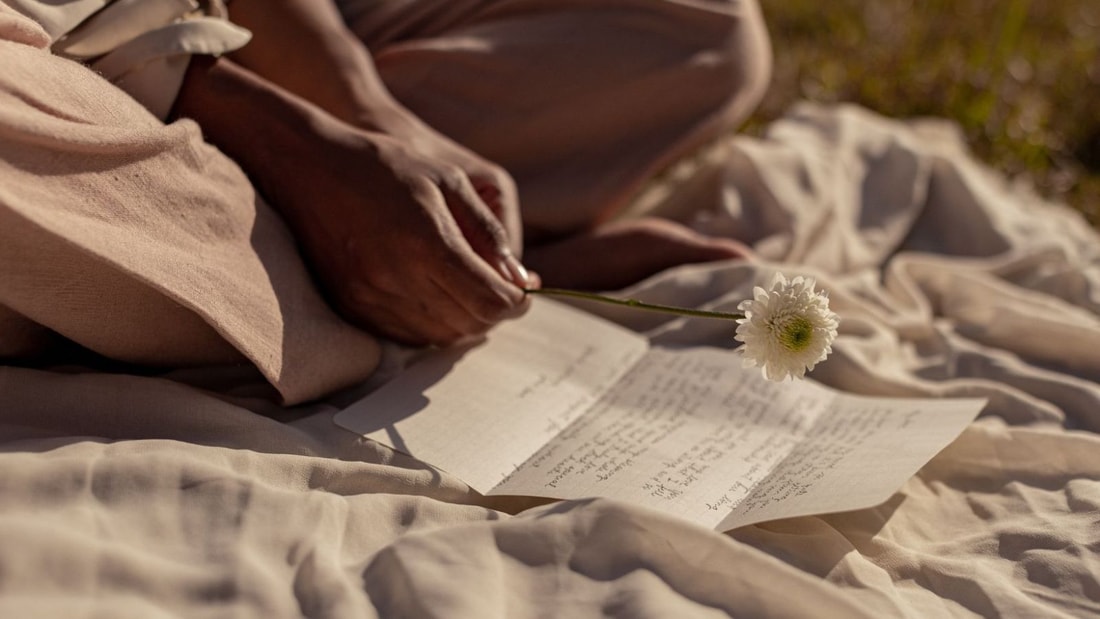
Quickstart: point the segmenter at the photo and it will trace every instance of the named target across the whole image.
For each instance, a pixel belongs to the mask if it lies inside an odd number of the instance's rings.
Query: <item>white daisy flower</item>
[[[800,378],[832,352],[831,345],[837,334],[839,317],[829,309],[827,293],[814,291],[815,279],[798,276],[789,281],[781,273],[775,273],[767,290],[759,286],[754,288],[754,298],[740,303],[738,308],[746,317],[738,319],[735,339],[743,343],[739,350],[743,353],[745,367],[761,366],[765,378],[780,382],[789,376]]]

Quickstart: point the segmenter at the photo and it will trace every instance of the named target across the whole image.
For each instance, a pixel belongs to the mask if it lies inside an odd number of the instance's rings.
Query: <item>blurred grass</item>
[[[772,87],[748,128],[753,132],[784,113],[794,101],[806,99],[822,102],[853,101],[891,117],[935,116],[953,119],[961,125],[976,156],[1012,177],[1028,176],[1041,194],[1072,205],[1100,228],[1100,0],[806,0],[760,0],[774,45],[775,67]]]

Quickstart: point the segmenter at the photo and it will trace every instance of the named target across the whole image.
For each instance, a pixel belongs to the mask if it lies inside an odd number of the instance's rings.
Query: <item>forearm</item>
[[[402,121],[408,113],[392,97],[379,77],[369,52],[347,28],[331,0],[234,0],[230,5],[230,17],[236,23],[253,31],[253,41],[232,56],[235,61],[259,76],[315,104],[341,120],[367,129],[381,129],[387,124]]]
[[[287,217],[293,218],[284,205],[297,203],[296,196],[284,195],[296,190],[283,181],[290,174],[306,174],[302,167],[317,159],[318,140],[307,141],[309,136],[332,135],[340,122],[312,104],[224,58],[194,57],[186,74],[174,111],[175,116],[191,118],[201,125],[206,140],[215,145],[241,166],[272,204]]]
[[[445,344],[479,332],[527,307],[522,289],[530,284],[507,247],[508,236],[499,221],[479,199],[468,177],[455,173],[455,166],[417,153],[393,137],[356,128],[227,59],[193,59],[177,102],[177,115],[192,118],[202,125],[205,137],[233,158],[247,171],[269,202],[283,214],[305,257],[332,304],[347,320],[405,342]]]
[[[379,76],[370,53],[348,28],[331,0],[234,0],[231,4],[231,19],[254,32],[250,44],[232,56],[235,61],[264,79],[314,104],[350,126],[394,138],[414,151],[439,163],[458,168],[474,187],[479,199],[506,228],[512,250],[518,254],[522,247],[522,228],[515,185],[506,171],[439,133],[394,99]]]

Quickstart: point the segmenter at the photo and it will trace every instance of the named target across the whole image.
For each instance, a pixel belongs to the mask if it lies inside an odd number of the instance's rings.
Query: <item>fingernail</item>
[[[523,289],[529,285],[529,275],[526,269],[513,254],[509,253],[502,257],[502,262],[511,280]]]

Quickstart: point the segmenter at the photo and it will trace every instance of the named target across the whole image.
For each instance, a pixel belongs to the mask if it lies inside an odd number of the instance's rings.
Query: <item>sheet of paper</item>
[[[574,422],[494,490],[491,494],[526,494],[559,498],[608,497],[647,505],[720,530],[783,517],[850,510],[880,504],[966,427],[984,405],[984,400],[905,400],[844,395],[809,381],[774,383],[765,380],[756,369],[745,370],[731,352],[705,348],[678,350],[653,349],[581,418]]]
[[[582,414],[646,353],[647,343],[643,337],[584,312],[547,299],[535,298],[527,315],[500,325],[482,342],[430,355],[372,394],[336,415],[338,425],[421,459],[460,478],[484,494]]]
[[[763,380],[759,371],[742,369],[740,359],[732,351],[707,348],[680,350],[653,349],[582,417],[572,424],[494,490],[491,494],[526,494],[564,498],[600,496],[640,503],[714,527],[805,438],[832,400],[832,393],[810,381],[776,383]]]
[[[536,299],[528,315],[498,327],[481,343],[432,355],[371,395],[337,415],[337,424],[392,446],[459,477],[481,493],[529,495],[568,499],[602,496],[638,503],[723,530],[771,519],[862,508],[883,502],[980,412],[984,400],[910,400],[848,396],[809,381],[767,382],[756,369],[743,369],[735,352],[711,348],[648,349],[645,338],[587,314],[546,299]]]
[[[796,448],[770,475],[755,486],[718,528],[724,530],[773,519],[854,510],[873,506],[884,502],[937,453],[949,444],[975,418],[986,402],[981,399],[886,399],[837,394],[811,431]]]

